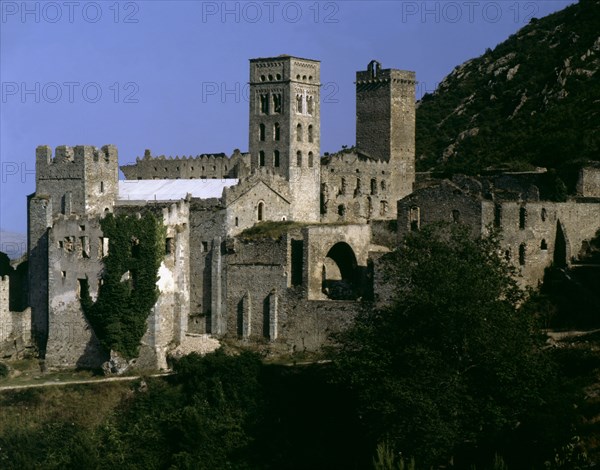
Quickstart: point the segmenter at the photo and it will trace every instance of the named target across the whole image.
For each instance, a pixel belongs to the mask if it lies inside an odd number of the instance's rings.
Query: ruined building
[[[323,157],[320,150],[320,61],[287,56],[250,60],[249,152],[178,157],[153,156],[149,150],[133,164],[120,167],[126,179],[118,180],[118,158],[115,146],[38,147],[36,153],[36,192],[28,198],[29,275],[32,334],[49,367],[97,367],[108,359],[82,310],[80,296],[84,287],[94,299],[102,282],[103,261],[109,252],[110,241],[102,232],[100,221],[108,213],[136,215],[149,210],[160,217],[166,229],[165,254],[158,272],[160,296],[149,317],[138,361],[138,366],[165,368],[167,355],[176,348],[192,351],[207,334],[255,344],[277,353],[315,350],[325,343],[330,333],[346,326],[362,306],[378,299],[378,261],[397,242],[396,223],[400,234],[436,219],[471,222],[480,234],[499,210],[503,227],[514,223],[522,206],[529,211],[525,230],[516,226],[509,236],[513,258],[519,243],[527,243],[525,258],[546,263],[556,250],[552,244],[559,229],[567,242],[567,258],[582,237],[589,237],[600,225],[598,194],[586,194],[600,187],[590,172],[582,198],[593,202],[569,202],[569,207],[520,200],[501,202],[485,196],[482,186],[445,182],[413,191],[415,180],[415,72],[385,69],[375,60],[356,74],[356,147]],[[288,222],[277,236],[249,237],[247,229],[265,221]],[[545,240],[547,255],[534,255],[533,244]],[[586,230],[575,236],[578,217],[587,219]]]

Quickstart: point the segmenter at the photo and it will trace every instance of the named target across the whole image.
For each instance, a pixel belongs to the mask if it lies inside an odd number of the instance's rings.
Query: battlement
[[[394,69],[382,69],[381,65],[378,61],[374,60],[369,63],[366,71],[356,71],[356,82],[357,88],[362,85],[367,85],[381,83],[403,83],[413,85],[417,84],[415,71],[410,71]]]
[[[380,170],[393,169],[393,165],[388,161],[371,158],[364,155],[359,152],[351,151],[342,151],[322,157],[321,162],[322,167],[336,167],[340,165],[353,165],[353,168],[362,169],[360,168],[368,169],[368,171],[375,170]]]
[[[136,157],[136,163],[120,166],[127,179],[177,179],[220,178],[237,178],[237,166],[246,155],[235,149],[229,158],[225,153],[203,154],[195,156],[168,156],[162,155],[153,157],[150,150],[146,150],[143,157]]]
[[[110,144],[104,146],[100,149],[93,146],[81,145],[73,147],[65,145],[56,147],[53,158],[51,146],[43,145],[36,147],[36,161],[38,164],[55,165],[65,163],[82,163],[86,161],[93,162],[111,162],[118,163],[118,152],[116,146]]]

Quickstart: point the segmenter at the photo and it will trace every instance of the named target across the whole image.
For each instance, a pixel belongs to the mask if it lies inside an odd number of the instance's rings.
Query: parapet
[[[368,64],[367,70],[356,72],[356,86],[368,84],[389,82],[398,83],[409,84],[413,85],[416,84],[416,74],[414,71],[410,71],[395,69],[382,69],[381,65],[378,61],[374,60]]]
[[[87,161],[94,162],[101,162],[101,161],[118,163],[118,152],[116,146],[111,144],[103,146],[100,150],[93,146],[82,145],[73,147],[64,145],[56,147],[53,159],[51,146],[43,145],[36,147],[36,162],[39,164],[53,165],[65,163],[75,163]]]

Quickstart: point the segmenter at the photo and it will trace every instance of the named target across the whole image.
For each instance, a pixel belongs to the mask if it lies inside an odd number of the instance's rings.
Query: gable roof
[[[257,183],[250,185],[247,189],[242,191],[237,194],[235,198],[227,202],[227,206],[229,206],[244,196],[261,183],[272,192],[276,194],[280,198],[288,204],[291,202],[279,192],[274,189],[264,181],[261,179],[256,182]]]

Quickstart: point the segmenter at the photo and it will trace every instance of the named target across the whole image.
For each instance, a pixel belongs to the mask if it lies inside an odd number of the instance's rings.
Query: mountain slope
[[[435,93],[425,95],[417,106],[417,167],[419,171],[435,170],[475,174],[488,167],[499,167],[524,170],[536,166],[554,168],[564,174],[588,160],[600,160],[600,28],[600,1],[582,0],[563,10],[538,20],[534,19],[525,27],[492,50],[455,68],[443,81]]]

